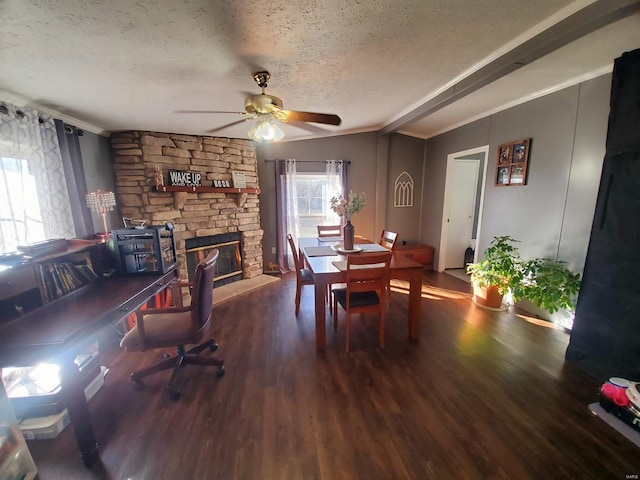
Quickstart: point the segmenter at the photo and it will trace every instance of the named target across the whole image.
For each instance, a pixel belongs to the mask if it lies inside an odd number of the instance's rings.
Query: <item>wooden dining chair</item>
[[[317,225],[317,232],[319,238],[326,237],[342,237],[342,225]]]
[[[387,230],[383,230],[380,239],[379,244],[390,250],[393,250],[395,245],[398,234],[396,232],[392,232]]]
[[[348,256],[346,271],[347,275],[345,288],[333,288],[333,309],[334,331],[337,331],[338,313],[338,304],[343,307],[346,313],[345,325],[346,337],[346,352],[349,352],[350,316],[355,313],[365,314],[378,312],[378,331],[380,348],[384,348],[384,314],[388,300],[389,280],[389,274],[392,252],[374,252],[366,253],[352,254]]]
[[[296,246],[291,234],[287,234],[287,238],[293,255],[296,273],[296,285],[295,308],[295,315],[297,316],[299,312],[302,285],[313,285],[314,283],[312,275],[310,271],[304,267],[302,258],[298,248]]]

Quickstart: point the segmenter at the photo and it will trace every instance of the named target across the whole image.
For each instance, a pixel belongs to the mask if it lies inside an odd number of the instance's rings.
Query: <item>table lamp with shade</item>
[[[113,211],[116,204],[114,192],[106,192],[99,190],[95,192],[86,193],[86,206],[93,212],[102,214],[104,233],[99,233],[96,235],[101,236],[108,237],[109,233],[106,217],[106,211]]]

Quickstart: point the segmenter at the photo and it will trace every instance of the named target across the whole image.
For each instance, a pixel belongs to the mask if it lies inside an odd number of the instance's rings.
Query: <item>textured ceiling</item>
[[[99,133],[131,129],[200,134],[243,118],[237,113],[206,114],[176,113],[181,110],[243,111],[245,95],[260,92],[251,75],[264,68],[272,73],[267,93],[281,97],[286,109],[338,114],[342,119],[341,127],[321,126],[329,134],[388,129],[426,138],[475,117],[577,79],[604,73],[622,52],[640,47],[640,17],[636,1],[502,0],[325,0],[260,2],[244,0],[114,0],[108,1],[70,0],[0,0],[0,99],[20,105],[36,105],[86,129]],[[593,33],[538,60],[537,46],[544,43],[544,32],[563,21],[572,26],[586,10],[585,19],[619,10],[625,10],[608,27],[582,20]],[[471,95],[458,95],[446,102],[434,102],[434,98],[481,67],[493,68],[494,85],[476,77]],[[518,70],[499,68],[500,62],[520,66],[518,58],[509,58],[508,52],[524,44],[533,61]],[[285,124],[286,140],[318,136],[318,132]],[[246,137],[248,122],[216,132],[218,136]],[[543,45],[543,54],[561,45]],[[422,106],[428,115],[423,118],[416,114]],[[435,107],[423,107],[431,101]]]

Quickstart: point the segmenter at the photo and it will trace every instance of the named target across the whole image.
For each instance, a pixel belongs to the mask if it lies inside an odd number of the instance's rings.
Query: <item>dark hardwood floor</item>
[[[122,353],[115,341],[104,341],[103,362],[110,370],[103,386],[90,403],[103,463],[87,471],[78,457],[71,426],[55,439],[28,442],[42,480],[105,478],[141,480],[174,479],[570,479],[623,479],[640,474],[640,449],[589,412],[600,382],[563,362],[569,334],[534,324],[512,312],[492,312],[475,307],[470,301],[469,284],[448,275],[427,272],[424,279],[420,343],[408,342],[406,322],[407,299],[400,284],[394,293],[386,324],[386,350],[378,349],[375,322],[352,321],[351,352],[345,355],[343,321],[335,335],[328,318],[326,355],[317,356],[314,349],[313,287],[304,287],[300,315],[294,316],[295,276],[287,275],[281,281],[215,307],[213,330],[220,346],[217,355],[225,360],[226,376],[218,380],[213,369],[189,366],[180,373],[184,392],[178,402],[170,401],[163,390],[170,372],[159,373],[145,380],[145,389],[136,392],[128,378],[129,372],[157,361],[160,352]]]

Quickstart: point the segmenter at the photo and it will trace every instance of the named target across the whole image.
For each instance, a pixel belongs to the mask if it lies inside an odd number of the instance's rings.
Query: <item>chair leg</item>
[[[337,332],[338,317],[338,313],[337,300],[334,299],[333,304],[332,311],[333,309],[333,324],[334,332]]]
[[[139,382],[143,378],[152,374],[157,373],[161,371],[167,370],[176,366],[180,360],[180,356],[172,356],[152,366],[132,373],[130,376],[131,381],[135,382]]]
[[[296,285],[295,308],[295,315],[297,316],[299,313],[300,304],[301,296],[301,286],[298,282]]]
[[[200,353],[204,350],[208,348],[212,351],[213,351],[217,350],[218,346],[216,343],[215,337],[211,339],[188,350],[186,353],[188,355],[195,355]]]
[[[177,375],[180,368],[182,368],[186,365],[185,362],[186,356],[178,356],[178,361],[174,367],[169,381],[165,387],[169,395],[172,400],[177,400],[180,396],[181,392],[175,388]]]
[[[208,358],[196,356],[188,356],[184,357],[183,364],[184,366],[189,365],[212,366],[221,367],[224,365],[224,361],[222,359],[212,358]]]
[[[172,400],[177,400],[180,396],[180,392],[176,387],[176,382],[178,371],[188,365],[214,366],[217,367],[216,377],[221,377],[225,374],[224,363],[222,359],[198,356],[199,353],[208,348],[214,351],[218,347],[214,339],[211,339],[186,351],[182,346],[177,347],[177,354],[165,359],[150,367],[134,372],[130,375],[130,379],[138,386],[142,385],[142,378],[159,372],[173,368],[170,379],[166,386],[169,395]]]

